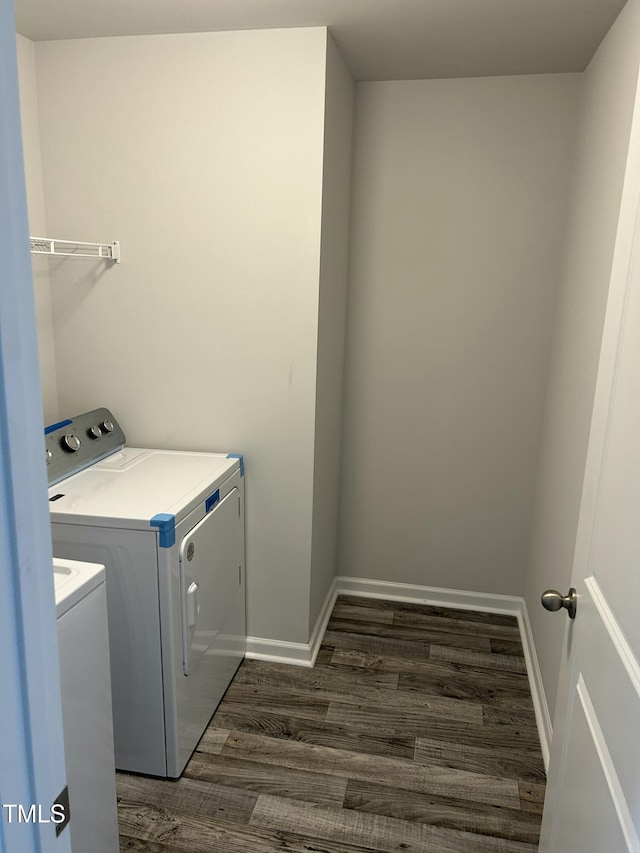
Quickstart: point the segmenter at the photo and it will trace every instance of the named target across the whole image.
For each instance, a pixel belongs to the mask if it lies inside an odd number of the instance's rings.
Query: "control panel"
[[[110,411],[104,407],[59,422],[45,428],[45,452],[49,485],[56,483],[121,449],[125,445],[126,439],[123,431]]]

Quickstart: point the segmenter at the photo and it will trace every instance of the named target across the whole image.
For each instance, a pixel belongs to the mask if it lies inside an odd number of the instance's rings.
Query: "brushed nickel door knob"
[[[577,594],[576,589],[572,587],[566,596],[555,590],[546,590],[541,597],[541,602],[544,608],[550,611],[554,612],[563,608],[567,610],[570,619],[574,619],[576,614],[577,606]]]

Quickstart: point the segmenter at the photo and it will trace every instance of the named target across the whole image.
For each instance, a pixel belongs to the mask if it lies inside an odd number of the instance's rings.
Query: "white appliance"
[[[124,434],[108,409],[98,409],[48,427],[45,438],[49,474],[52,532],[54,556],[105,564],[116,768],[176,779],[184,768],[243,657],[245,652],[244,463],[239,455],[126,448]]]
[[[119,853],[116,797],[105,579],[104,567],[88,563],[54,559],[54,573],[66,770],[69,795],[69,827],[72,851],[79,853]]]

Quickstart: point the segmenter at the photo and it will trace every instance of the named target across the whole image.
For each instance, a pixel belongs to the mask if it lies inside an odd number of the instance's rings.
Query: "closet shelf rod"
[[[43,254],[53,256],[67,256],[108,260],[114,263],[120,263],[120,245],[117,240],[110,243],[93,243],[61,240],[48,238],[30,237],[31,254]]]

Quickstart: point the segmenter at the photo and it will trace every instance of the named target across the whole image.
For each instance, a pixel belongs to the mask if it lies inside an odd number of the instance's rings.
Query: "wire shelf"
[[[120,245],[117,240],[110,243],[94,243],[60,240],[48,238],[30,237],[30,243],[31,253],[55,256],[77,257],[106,260],[116,263],[120,263]]]

